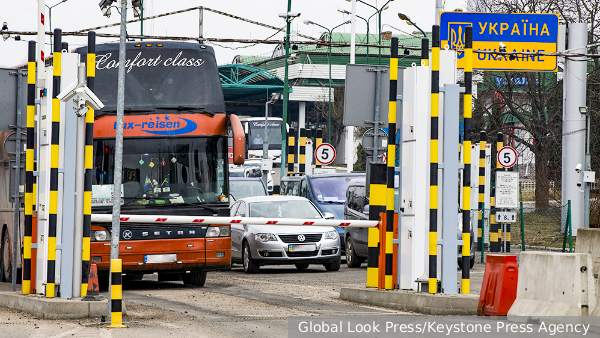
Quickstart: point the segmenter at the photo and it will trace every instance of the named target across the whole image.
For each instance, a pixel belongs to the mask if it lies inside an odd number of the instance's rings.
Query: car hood
[[[337,219],[343,220],[344,218],[344,205],[342,204],[326,203],[318,203],[318,207],[321,211],[322,213],[329,212],[333,213]]]
[[[257,225],[250,224],[248,227],[248,231],[252,233],[266,233],[281,234],[320,233],[331,231],[335,230],[334,227],[324,226],[312,226],[290,225],[279,225],[275,224],[261,225]]]

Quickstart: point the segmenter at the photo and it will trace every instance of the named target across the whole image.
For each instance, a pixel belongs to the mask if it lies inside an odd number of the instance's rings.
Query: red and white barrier
[[[356,220],[336,220],[314,219],[275,218],[243,217],[185,216],[170,216],[148,215],[121,215],[120,218],[121,223],[154,223],[177,224],[233,224],[231,223],[246,224],[265,225],[269,224],[288,225],[325,226],[344,227],[378,227],[378,221]],[[112,214],[92,214],[91,217],[92,222],[101,222],[108,223],[112,222]]]

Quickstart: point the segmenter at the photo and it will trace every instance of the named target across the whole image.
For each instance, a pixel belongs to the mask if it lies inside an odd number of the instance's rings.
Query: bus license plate
[[[288,246],[288,251],[291,252],[299,252],[316,251],[316,244],[291,244],[289,245]]]
[[[163,263],[176,262],[177,260],[177,255],[175,254],[162,254],[158,255],[144,255],[144,263]]]

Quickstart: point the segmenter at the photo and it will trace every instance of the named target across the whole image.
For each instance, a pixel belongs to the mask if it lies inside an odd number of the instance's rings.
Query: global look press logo
[[[197,124],[192,120],[180,117],[174,117],[174,121],[170,119],[173,118],[166,114],[164,117],[158,116],[148,117],[148,121],[143,121],[137,120],[133,122],[124,122],[123,130],[140,131],[154,135],[167,136],[183,135],[195,131],[197,128]],[[114,129],[117,130],[117,122],[114,122]]]

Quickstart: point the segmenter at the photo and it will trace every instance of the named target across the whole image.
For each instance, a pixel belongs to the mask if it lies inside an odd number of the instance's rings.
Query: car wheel
[[[351,237],[346,238],[346,263],[349,268],[353,268],[360,267],[361,263],[360,259],[358,257],[355,252],[352,242]]]
[[[331,263],[325,264],[324,265],[325,269],[328,271],[339,271],[341,266],[341,258]]]
[[[204,286],[206,280],[207,272],[205,271],[193,271],[189,273],[183,273],[182,275],[182,279],[183,283],[187,285]]]
[[[297,270],[302,271],[307,270],[309,266],[309,263],[299,263],[295,264],[295,265],[297,269]]]
[[[245,272],[250,274],[251,273],[255,273],[259,271],[260,266],[254,263],[252,259],[248,242],[244,242],[243,251],[243,258],[242,256],[243,263],[243,267]]]

